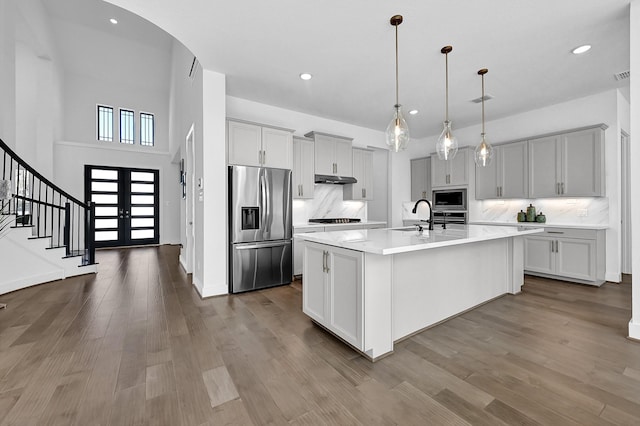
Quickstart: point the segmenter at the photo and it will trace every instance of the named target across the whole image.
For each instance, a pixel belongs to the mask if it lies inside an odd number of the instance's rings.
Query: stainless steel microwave
[[[434,210],[440,210],[438,211],[446,210],[453,211],[451,210],[463,211],[467,210],[467,189],[434,190],[432,193],[432,198]]]

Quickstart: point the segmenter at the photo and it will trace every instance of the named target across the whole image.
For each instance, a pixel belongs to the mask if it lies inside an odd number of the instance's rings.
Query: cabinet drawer
[[[597,235],[597,231],[589,229],[558,228],[546,227],[548,228],[544,228],[544,232],[536,235],[554,238],[560,238],[558,237],[567,238],[590,239],[596,240]]]

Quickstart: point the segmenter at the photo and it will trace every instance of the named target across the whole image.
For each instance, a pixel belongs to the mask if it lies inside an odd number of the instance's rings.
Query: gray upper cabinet
[[[293,130],[277,128],[237,120],[227,119],[228,152],[228,163],[236,165],[261,166],[288,169],[292,169],[292,148]]]
[[[343,137],[314,132],[309,132],[304,136],[314,139],[315,159],[315,174],[338,176],[347,176],[351,177],[353,174],[353,168],[352,139]]]
[[[528,153],[526,140],[502,145],[495,147],[494,159],[490,165],[486,167],[475,167],[476,183],[476,199],[480,200],[485,199],[510,198],[528,198]]]
[[[353,184],[345,185],[343,191],[343,199],[348,200],[372,200],[374,195],[373,194],[373,151],[365,149],[355,148],[353,150],[353,177],[358,181]]]
[[[605,192],[604,171],[604,132],[606,125],[592,128],[569,132],[558,135],[529,140],[529,198],[572,197],[590,197],[603,196]]]
[[[292,189],[293,193],[293,198],[300,199],[312,199],[314,196],[314,140],[295,137],[293,139],[293,168],[292,173],[293,185]]]
[[[420,199],[427,199],[431,200],[431,157],[423,157],[423,158],[410,159],[411,171],[411,200],[416,201]]]
[[[451,187],[468,185],[469,181],[468,164],[469,149],[465,148],[460,148],[453,160],[445,161],[438,158],[436,154],[431,154],[431,183],[433,188],[442,187]]]

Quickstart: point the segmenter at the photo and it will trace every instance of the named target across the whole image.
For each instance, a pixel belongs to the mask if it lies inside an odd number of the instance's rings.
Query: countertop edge
[[[538,227],[557,228],[577,229],[596,230],[605,230],[611,228],[607,225],[587,224],[566,224],[548,223],[526,222],[506,222],[484,221],[472,221],[468,224],[475,225],[501,226],[505,226]]]
[[[427,242],[423,244],[417,244],[406,246],[391,248],[375,248],[362,246],[363,241],[353,242],[333,241],[320,238],[318,233],[307,234],[303,233],[297,234],[295,238],[326,245],[348,249],[361,252],[382,255],[387,255],[400,254],[415,251],[434,249],[450,246],[501,239],[517,237],[544,232],[541,228],[526,230],[522,230],[510,235],[495,235],[476,237],[470,237],[453,240],[434,242]]]

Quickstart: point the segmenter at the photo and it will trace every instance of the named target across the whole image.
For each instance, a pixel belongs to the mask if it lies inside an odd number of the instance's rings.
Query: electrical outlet
[[[588,215],[588,209],[578,209],[577,212],[577,216],[580,217],[587,217]]]

